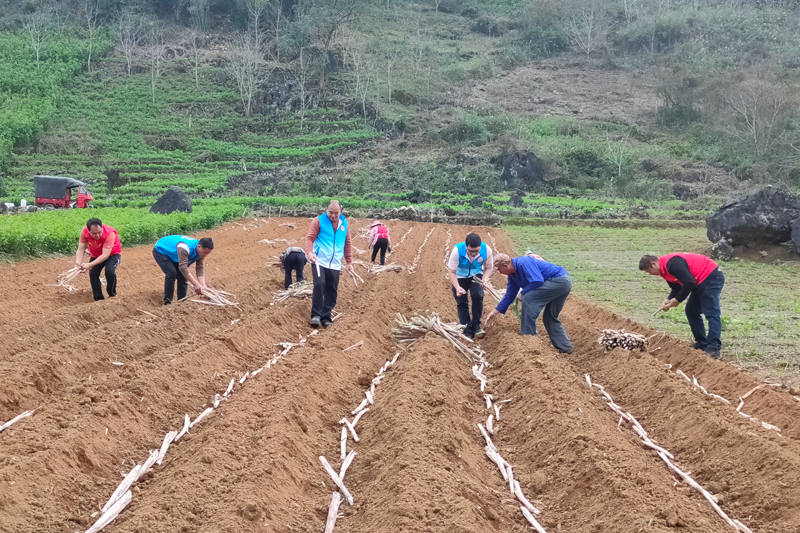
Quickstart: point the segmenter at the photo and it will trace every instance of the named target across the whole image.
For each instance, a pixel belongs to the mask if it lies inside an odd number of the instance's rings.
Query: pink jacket
[[[375,244],[378,238],[383,237],[387,238],[389,248],[391,248],[391,242],[389,234],[388,228],[382,225],[377,225],[379,226],[372,227],[369,234],[369,248],[371,249]]]

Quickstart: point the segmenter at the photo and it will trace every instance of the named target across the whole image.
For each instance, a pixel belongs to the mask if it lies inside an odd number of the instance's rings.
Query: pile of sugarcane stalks
[[[437,334],[449,342],[472,363],[478,363],[485,362],[484,358],[485,352],[470,339],[463,334],[463,326],[455,323],[443,323],[437,313],[425,317],[417,315],[408,320],[403,315],[398,314],[396,320],[396,326],[392,331],[394,338],[399,345],[409,347],[417,342],[430,332]]]
[[[0,426],[0,432],[2,432],[6,429],[20,420],[30,416],[35,412],[33,411],[26,411],[12,419],[1,425]]]
[[[77,290],[75,286],[74,287],[74,282],[78,276],[82,273],[81,267],[76,266],[71,269],[67,271],[61,273],[58,277],[58,283],[50,286],[57,286],[62,288],[69,292]]]
[[[647,351],[647,339],[644,335],[627,332],[623,328],[622,330],[604,329],[601,337],[597,340],[600,345],[605,347],[604,354],[613,348],[620,347],[630,351],[636,350]]]
[[[735,530],[742,533],[752,533],[750,529],[739,521],[730,518],[718,505],[718,499],[701,486],[685,472],[678,468],[673,462],[675,458],[670,452],[655,444],[649,437],[645,429],[631,413],[623,411],[613,400],[610,394],[606,392],[603,386],[592,382],[590,375],[586,373],[585,378],[589,388],[595,387],[600,390],[608,406],[620,417],[618,426],[627,421],[642,441],[643,445],[656,451],[658,456],[663,460],[668,467],[681,477],[684,482],[701,494],[724,521]]]
[[[401,265],[394,263],[390,263],[386,265],[373,264],[367,267],[367,270],[369,273],[378,274],[382,272],[401,272],[405,268]]]
[[[353,280],[354,283],[356,288],[358,287],[358,281],[364,282],[363,278],[362,278],[353,270],[348,269],[346,270]]]
[[[209,301],[201,300],[192,300],[195,302],[209,305],[222,306],[230,306],[235,307],[241,311],[240,304],[232,301],[227,297],[235,298],[232,294],[222,291],[209,288],[204,288],[201,295],[206,297]]]
[[[312,296],[313,292],[313,286],[303,281],[301,281],[290,285],[288,289],[278,291],[274,293],[274,299],[278,304],[290,298],[306,298]]]
[[[473,277],[473,282],[477,283],[487,291],[496,301],[500,302],[503,298],[505,294],[505,290],[500,291],[494,288],[489,284],[481,279],[477,277]]]

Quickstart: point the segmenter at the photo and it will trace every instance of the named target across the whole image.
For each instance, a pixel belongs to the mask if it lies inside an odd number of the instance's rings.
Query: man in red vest
[[[116,297],[116,286],[117,282],[116,269],[120,262],[122,246],[118,233],[115,229],[102,223],[99,218],[91,218],[81,232],[75,262],[84,271],[89,270],[89,275],[94,301],[103,300],[102,286],[100,280],[100,273],[105,267],[106,287],[109,297]],[[91,258],[90,262],[84,262],[84,256],[87,247]]]
[[[665,311],[677,306],[688,297],[685,309],[685,313],[695,340],[694,348],[702,350],[714,359],[720,358],[721,340],[721,327],[720,294],[725,282],[724,276],[716,263],[704,255],[691,253],[674,253],[659,257],[644,255],[639,262],[639,269],[655,276],[659,276],[666,280],[671,290],[661,309]],[[707,334],[702,315],[705,315],[708,326]]]

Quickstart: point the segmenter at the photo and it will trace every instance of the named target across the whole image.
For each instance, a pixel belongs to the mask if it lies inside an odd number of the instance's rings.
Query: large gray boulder
[[[792,230],[791,235],[791,239],[795,249],[796,253],[800,254],[800,218],[798,218],[793,221],[791,226]]]
[[[545,165],[543,161],[531,152],[526,151],[521,153],[515,153],[508,156],[503,160],[503,170],[500,178],[504,181],[504,189],[515,189],[530,190],[541,184],[545,181]]]
[[[800,216],[800,198],[792,195],[778,188],[768,186],[763,189],[738,201],[723,206],[707,219],[707,236],[711,242],[716,243],[725,237],[731,245],[747,244],[782,243],[790,240],[792,231],[792,222]]]
[[[171,186],[156,202],[150,209],[151,213],[164,214],[168,214],[176,211],[187,212],[192,212],[191,199],[179,186]]]

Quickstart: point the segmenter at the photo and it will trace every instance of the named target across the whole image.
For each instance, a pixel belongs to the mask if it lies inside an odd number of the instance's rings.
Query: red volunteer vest
[[[667,272],[667,264],[670,259],[677,256],[686,260],[690,272],[696,281],[697,285],[701,284],[719,265],[704,255],[692,253],[675,253],[659,257],[659,264],[662,278],[671,283],[683,284],[676,278]]]
[[[388,228],[385,228],[387,227],[381,225],[377,227],[377,238],[388,238]]]
[[[111,255],[120,254],[122,249],[121,242],[117,231],[113,228],[104,224],[103,225],[103,232],[100,239],[93,239],[85,225],[82,231],[82,237],[87,243],[89,253],[92,258],[96,258],[101,256],[103,252],[103,246],[110,233],[114,232],[115,238],[114,244],[111,251]]]

